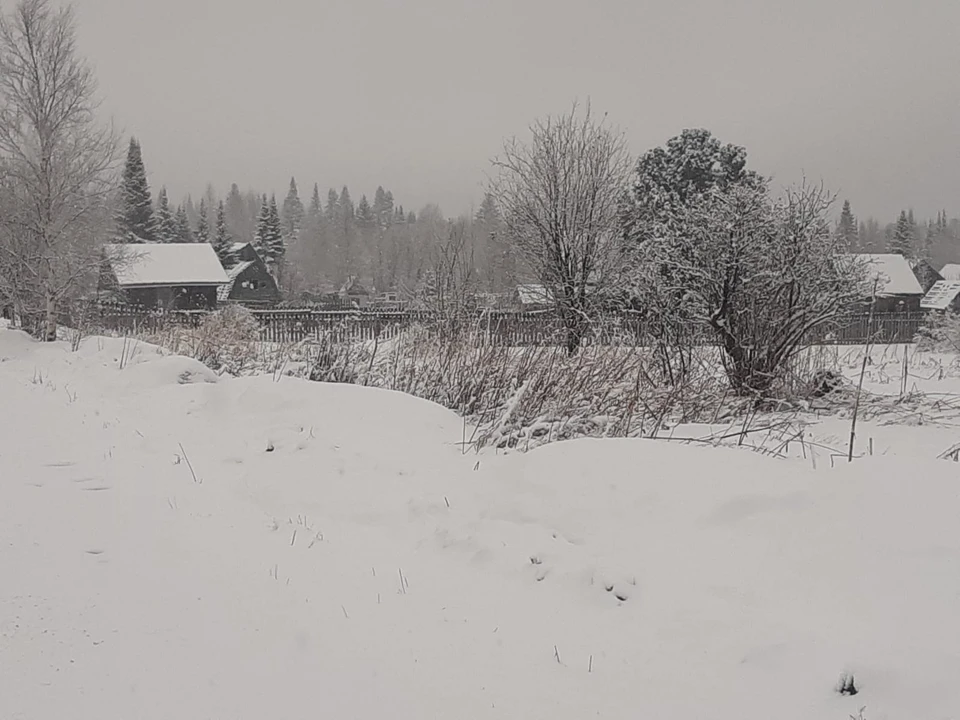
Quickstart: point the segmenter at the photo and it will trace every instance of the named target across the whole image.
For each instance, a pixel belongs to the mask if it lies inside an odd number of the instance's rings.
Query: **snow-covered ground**
[[[810,428],[809,446],[783,460],[744,450],[652,440],[580,440],[549,445],[526,454],[462,453],[461,442],[471,431],[451,412],[409,396],[361,387],[312,383],[287,377],[221,378],[194,361],[115,339],[87,338],[76,353],[66,344],[40,345],[11,330],[0,333],[0,719],[198,718],[523,718],[845,720],[865,706],[868,720],[960,717],[960,465],[935,458],[960,435],[949,423],[862,423],[856,462],[810,462],[807,449],[845,444],[849,421],[831,417]],[[835,691],[843,673],[854,678],[855,697]],[[886,384],[874,363],[873,391]]]

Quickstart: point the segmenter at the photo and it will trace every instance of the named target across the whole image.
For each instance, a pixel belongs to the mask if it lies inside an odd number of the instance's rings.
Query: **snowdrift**
[[[739,450],[636,440],[563,442],[525,454],[463,453],[461,442],[470,432],[459,417],[433,404],[397,393],[271,377],[222,379],[195,362],[120,340],[88,337],[76,353],[64,345],[39,345],[10,330],[0,332],[0,716],[15,718],[460,718],[846,718],[864,706],[867,719],[953,717],[960,706],[960,534],[956,465],[901,454],[820,470]],[[837,692],[841,676],[856,689],[856,696]]]

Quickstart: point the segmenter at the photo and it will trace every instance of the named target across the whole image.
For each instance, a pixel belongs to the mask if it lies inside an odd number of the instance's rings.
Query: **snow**
[[[546,286],[534,284],[518,285],[516,290],[520,303],[524,305],[549,304],[552,300],[552,293]]]
[[[948,263],[941,268],[940,273],[944,280],[951,281],[960,281],[960,264]]]
[[[955,280],[953,281],[944,280],[936,282],[922,300],[920,304],[921,308],[943,310],[948,308],[960,292],[960,281]]]
[[[906,258],[898,254],[860,254],[856,256],[867,263],[868,275],[870,287],[869,292],[872,293],[874,282],[879,278],[878,296],[924,295],[923,290],[912,270]]]
[[[553,444],[525,454],[463,453],[460,444],[472,429],[441,407],[399,393],[280,377],[222,378],[197,363],[141,343],[90,336],[73,353],[65,343],[37,344],[16,331],[0,329],[0,578],[0,716],[14,718],[551,718],[843,719],[865,707],[868,720],[954,717],[960,705],[960,539],[957,464],[934,459],[955,428],[862,425],[861,437],[877,436],[878,453],[848,465],[781,460],[745,450],[645,440],[580,440]],[[867,384],[881,389],[903,358],[876,353]],[[842,674],[853,675],[859,695],[845,697],[834,690]],[[829,418],[814,432],[821,439],[846,427]]]
[[[165,244],[107,245],[105,251],[112,264],[120,287],[186,285],[220,285],[227,282],[227,276],[212,246],[206,243],[188,244],[187,243]]]

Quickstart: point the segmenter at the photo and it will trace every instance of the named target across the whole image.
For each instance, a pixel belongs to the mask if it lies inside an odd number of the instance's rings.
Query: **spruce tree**
[[[193,233],[191,229],[187,212],[183,205],[179,205],[175,215],[176,233],[176,237],[175,241],[179,243],[194,243]]]
[[[325,210],[326,220],[331,224],[335,222],[338,214],[338,200],[339,200],[337,192],[331,188],[328,192],[327,202]]]
[[[209,226],[208,212],[205,199],[201,198],[198,210],[198,218],[196,236],[197,243],[210,243],[211,241]]]
[[[135,138],[131,137],[120,189],[119,207],[116,215],[117,233],[119,241],[136,243],[156,241],[156,228],[151,196],[142,157],[141,146]]]
[[[361,199],[357,207],[357,222],[360,227],[366,229],[374,227],[377,223],[374,211],[368,201],[365,195],[362,195]]]
[[[307,214],[313,221],[318,221],[323,214],[323,209],[320,197],[318,185],[315,183],[310,203]]]
[[[912,231],[908,214],[902,210],[896,225],[890,245],[890,252],[902,255],[905,257],[910,257],[912,250]]]
[[[858,224],[852,212],[849,200],[845,200],[843,204],[837,231],[838,237],[843,241],[846,248],[850,249],[857,245],[858,237]]]
[[[298,189],[295,178],[291,177],[288,193],[284,201],[282,211],[282,221],[283,229],[286,239],[290,241],[295,241],[299,235],[303,223],[304,215],[304,208],[299,196]]]
[[[216,223],[216,230],[214,244],[214,249],[224,267],[230,263],[230,250],[233,243],[227,228],[224,202],[221,200],[218,205]]]
[[[269,202],[264,195],[257,218],[256,229],[254,237],[253,247],[257,252],[265,261],[268,259],[266,254],[269,241],[270,229],[270,213]]]
[[[276,268],[283,262],[286,250],[283,227],[275,197],[271,197],[270,201],[267,207],[267,234],[263,241],[266,261]]]
[[[177,241],[177,223],[169,204],[166,188],[162,187],[158,195],[157,201],[156,218],[156,241],[162,243],[172,243]]]

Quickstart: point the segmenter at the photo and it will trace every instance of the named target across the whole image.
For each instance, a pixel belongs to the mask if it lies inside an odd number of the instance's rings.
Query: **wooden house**
[[[341,299],[358,307],[366,307],[370,302],[371,298],[371,294],[356,277],[350,277],[342,287],[338,293]]]
[[[865,264],[867,272],[863,289],[863,305],[868,305],[876,288],[876,299],[875,312],[882,313],[907,312],[917,312],[921,310],[920,304],[925,294],[923,289],[908,261],[904,256],[897,254],[861,254],[853,256]]]
[[[960,281],[960,264],[954,263],[948,263],[941,268],[939,272],[943,280],[952,281]]]
[[[526,310],[544,309],[553,306],[554,303],[552,291],[544,285],[538,284],[522,284],[517,286],[513,294],[513,299],[514,303],[519,309]]]
[[[208,244],[147,244],[113,244],[105,246],[97,297],[121,297],[125,302],[151,309],[177,310],[216,309],[219,288],[228,282],[226,274],[213,248]]]
[[[935,284],[945,279],[931,264],[927,259],[917,259],[910,262],[911,268],[921,287],[924,293],[929,293]]]
[[[218,301],[222,303],[233,303],[251,307],[261,307],[275,305],[280,301],[280,292],[275,279],[271,274],[266,264],[250,243],[238,243],[233,245],[225,265],[227,282],[218,289]]]

